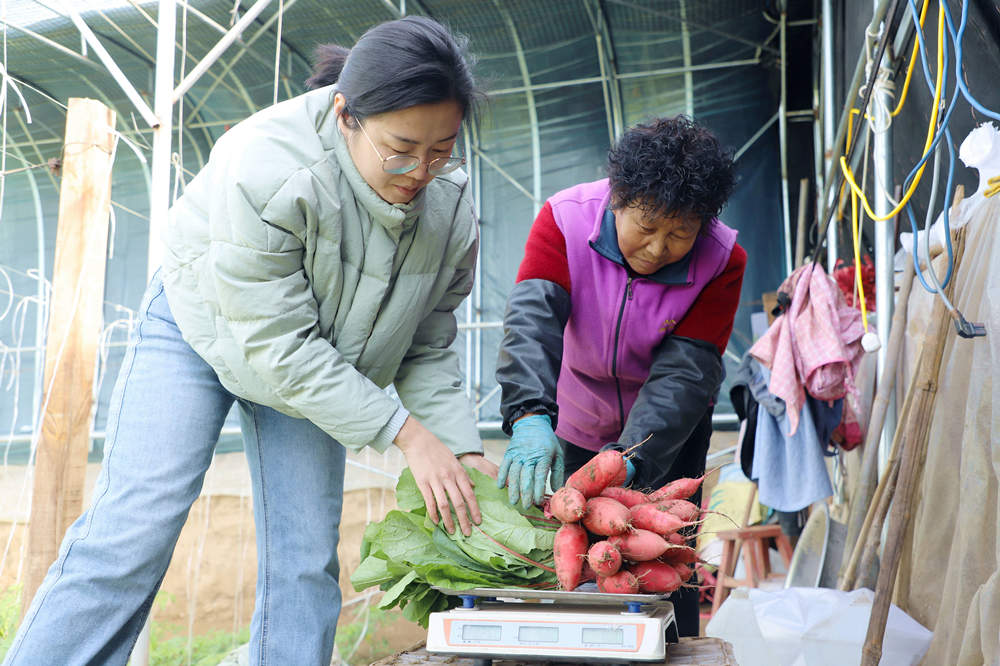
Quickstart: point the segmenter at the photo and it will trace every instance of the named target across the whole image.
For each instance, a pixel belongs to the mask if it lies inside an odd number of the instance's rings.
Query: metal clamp
[[[987,336],[987,333],[984,324],[971,322],[965,319],[961,313],[960,312],[955,320],[955,326],[959,336],[968,339]]]

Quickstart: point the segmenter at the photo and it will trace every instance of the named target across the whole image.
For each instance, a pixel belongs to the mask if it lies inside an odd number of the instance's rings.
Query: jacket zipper
[[[616,324],[614,342],[612,365],[612,375],[615,379],[621,428],[624,428],[624,423],[625,419],[622,395],[620,383],[617,373],[617,360],[619,352],[619,346],[620,330],[627,301],[632,300],[632,288],[633,276],[628,276],[625,290],[620,306]]]

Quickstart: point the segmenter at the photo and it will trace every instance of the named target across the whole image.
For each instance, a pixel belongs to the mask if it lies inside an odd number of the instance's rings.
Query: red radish
[[[580,582],[596,581],[597,577],[596,573],[590,565],[585,556],[583,559],[583,564]]]
[[[580,492],[567,486],[564,486],[556,491],[551,498],[549,505],[552,515],[556,518],[565,523],[570,523],[579,521],[584,515],[585,511],[586,500]]]
[[[606,450],[597,454],[567,479],[565,485],[574,488],[583,494],[588,499],[599,495],[607,487],[613,485],[621,485],[628,473],[622,451]],[[612,483],[620,478],[622,482]]]
[[[568,591],[574,590],[579,584],[581,579],[585,555],[588,547],[588,540],[586,532],[579,523],[565,523],[557,531],[554,538],[554,560],[557,577],[562,588]]]
[[[674,499],[672,500],[664,500],[656,503],[663,506],[670,512],[685,522],[693,522],[698,520],[701,514],[699,507],[695,504],[686,500],[680,499]]]
[[[546,519],[553,519],[554,516],[551,511],[551,496],[547,496],[543,501],[541,507],[543,515]]]
[[[604,536],[610,536],[623,533],[629,529],[630,510],[619,502],[610,498],[597,496],[586,501],[586,512],[583,518],[583,525],[592,533]]]
[[[608,497],[617,501],[630,508],[638,504],[648,503],[648,498],[644,493],[632,489],[615,486],[609,486],[602,491],[599,496]]]
[[[660,557],[661,560],[670,564],[692,564],[699,561],[696,550],[687,546],[675,546],[667,549]]]
[[[608,487],[623,487],[627,479],[627,466],[625,462],[624,454],[622,457],[622,463],[608,485]]]
[[[598,589],[602,592],[606,593],[625,594],[636,594],[639,590],[639,582],[635,575],[627,571],[623,570],[610,576],[604,577],[598,577],[597,582]]]
[[[629,566],[628,570],[638,578],[639,588],[642,592],[664,594],[674,592],[682,586],[683,581],[675,568],[668,564],[655,560],[635,563]]]
[[[672,564],[673,567],[677,572],[681,579],[682,583],[686,583],[690,579],[693,574],[693,570],[691,566],[687,564]]]
[[[667,541],[672,545],[683,546],[687,545],[685,536],[679,532],[675,532],[670,534],[666,536]]]
[[[661,556],[669,548],[669,544],[662,537],[655,533],[644,529],[635,529],[625,534],[610,537],[608,541],[617,548],[625,559],[636,561],[646,561],[655,559]]]
[[[612,545],[607,541],[599,541],[591,546],[587,555],[587,561],[598,576],[609,576],[618,572],[621,567],[622,559],[620,552]]]
[[[694,494],[699,488],[707,475],[721,468],[718,467],[705,473],[701,477],[693,478],[681,478],[674,480],[649,494],[650,501],[656,502],[673,499],[686,499]]]
[[[631,524],[638,528],[649,530],[661,535],[668,535],[678,531],[692,524],[680,519],[662,504],[643,504],[630,508]]]

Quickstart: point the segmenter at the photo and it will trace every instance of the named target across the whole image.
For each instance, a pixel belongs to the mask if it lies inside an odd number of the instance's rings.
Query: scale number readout
[[[610,627],[582,627],[582,642],[586,644],[597,644],[621,646],[624,642],[624,631],[622,628]]]
[[[588,647],[633,650],[637,648],[637,626],[632,624],[619,625],[574,623],[472,622],[454,622],[451,627],[450,642],[454,644],[473,644],[519,646],[542,645],[554,647]]]
[[[498,642],[501,638],[501,626],[497,624],[465,624],[461,626],[461,637],[463,641],[472,642]]]

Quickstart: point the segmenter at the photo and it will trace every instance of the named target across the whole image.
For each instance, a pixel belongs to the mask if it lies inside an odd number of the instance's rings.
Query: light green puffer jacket
[[[185,340],[214,368],[226,389],[240,397],[313,422],[350,449],[371,445],[380,452],[390,446],[409,411],[457,454],[483,451],[471,404],[464,394],[457,356],[450,348],[457,332],[454,310],[468,294],[473,282],[478,236],[466,175],[460,171],[436,178],[409,205],[389,205],[368,186],[354,166],[332,110],[333,86],[310,92],[257,113],[225,133],[214,146],[209,161],[171,209],[162,274],[169,304]],[[382,390],[393,383],[403,405]]]

